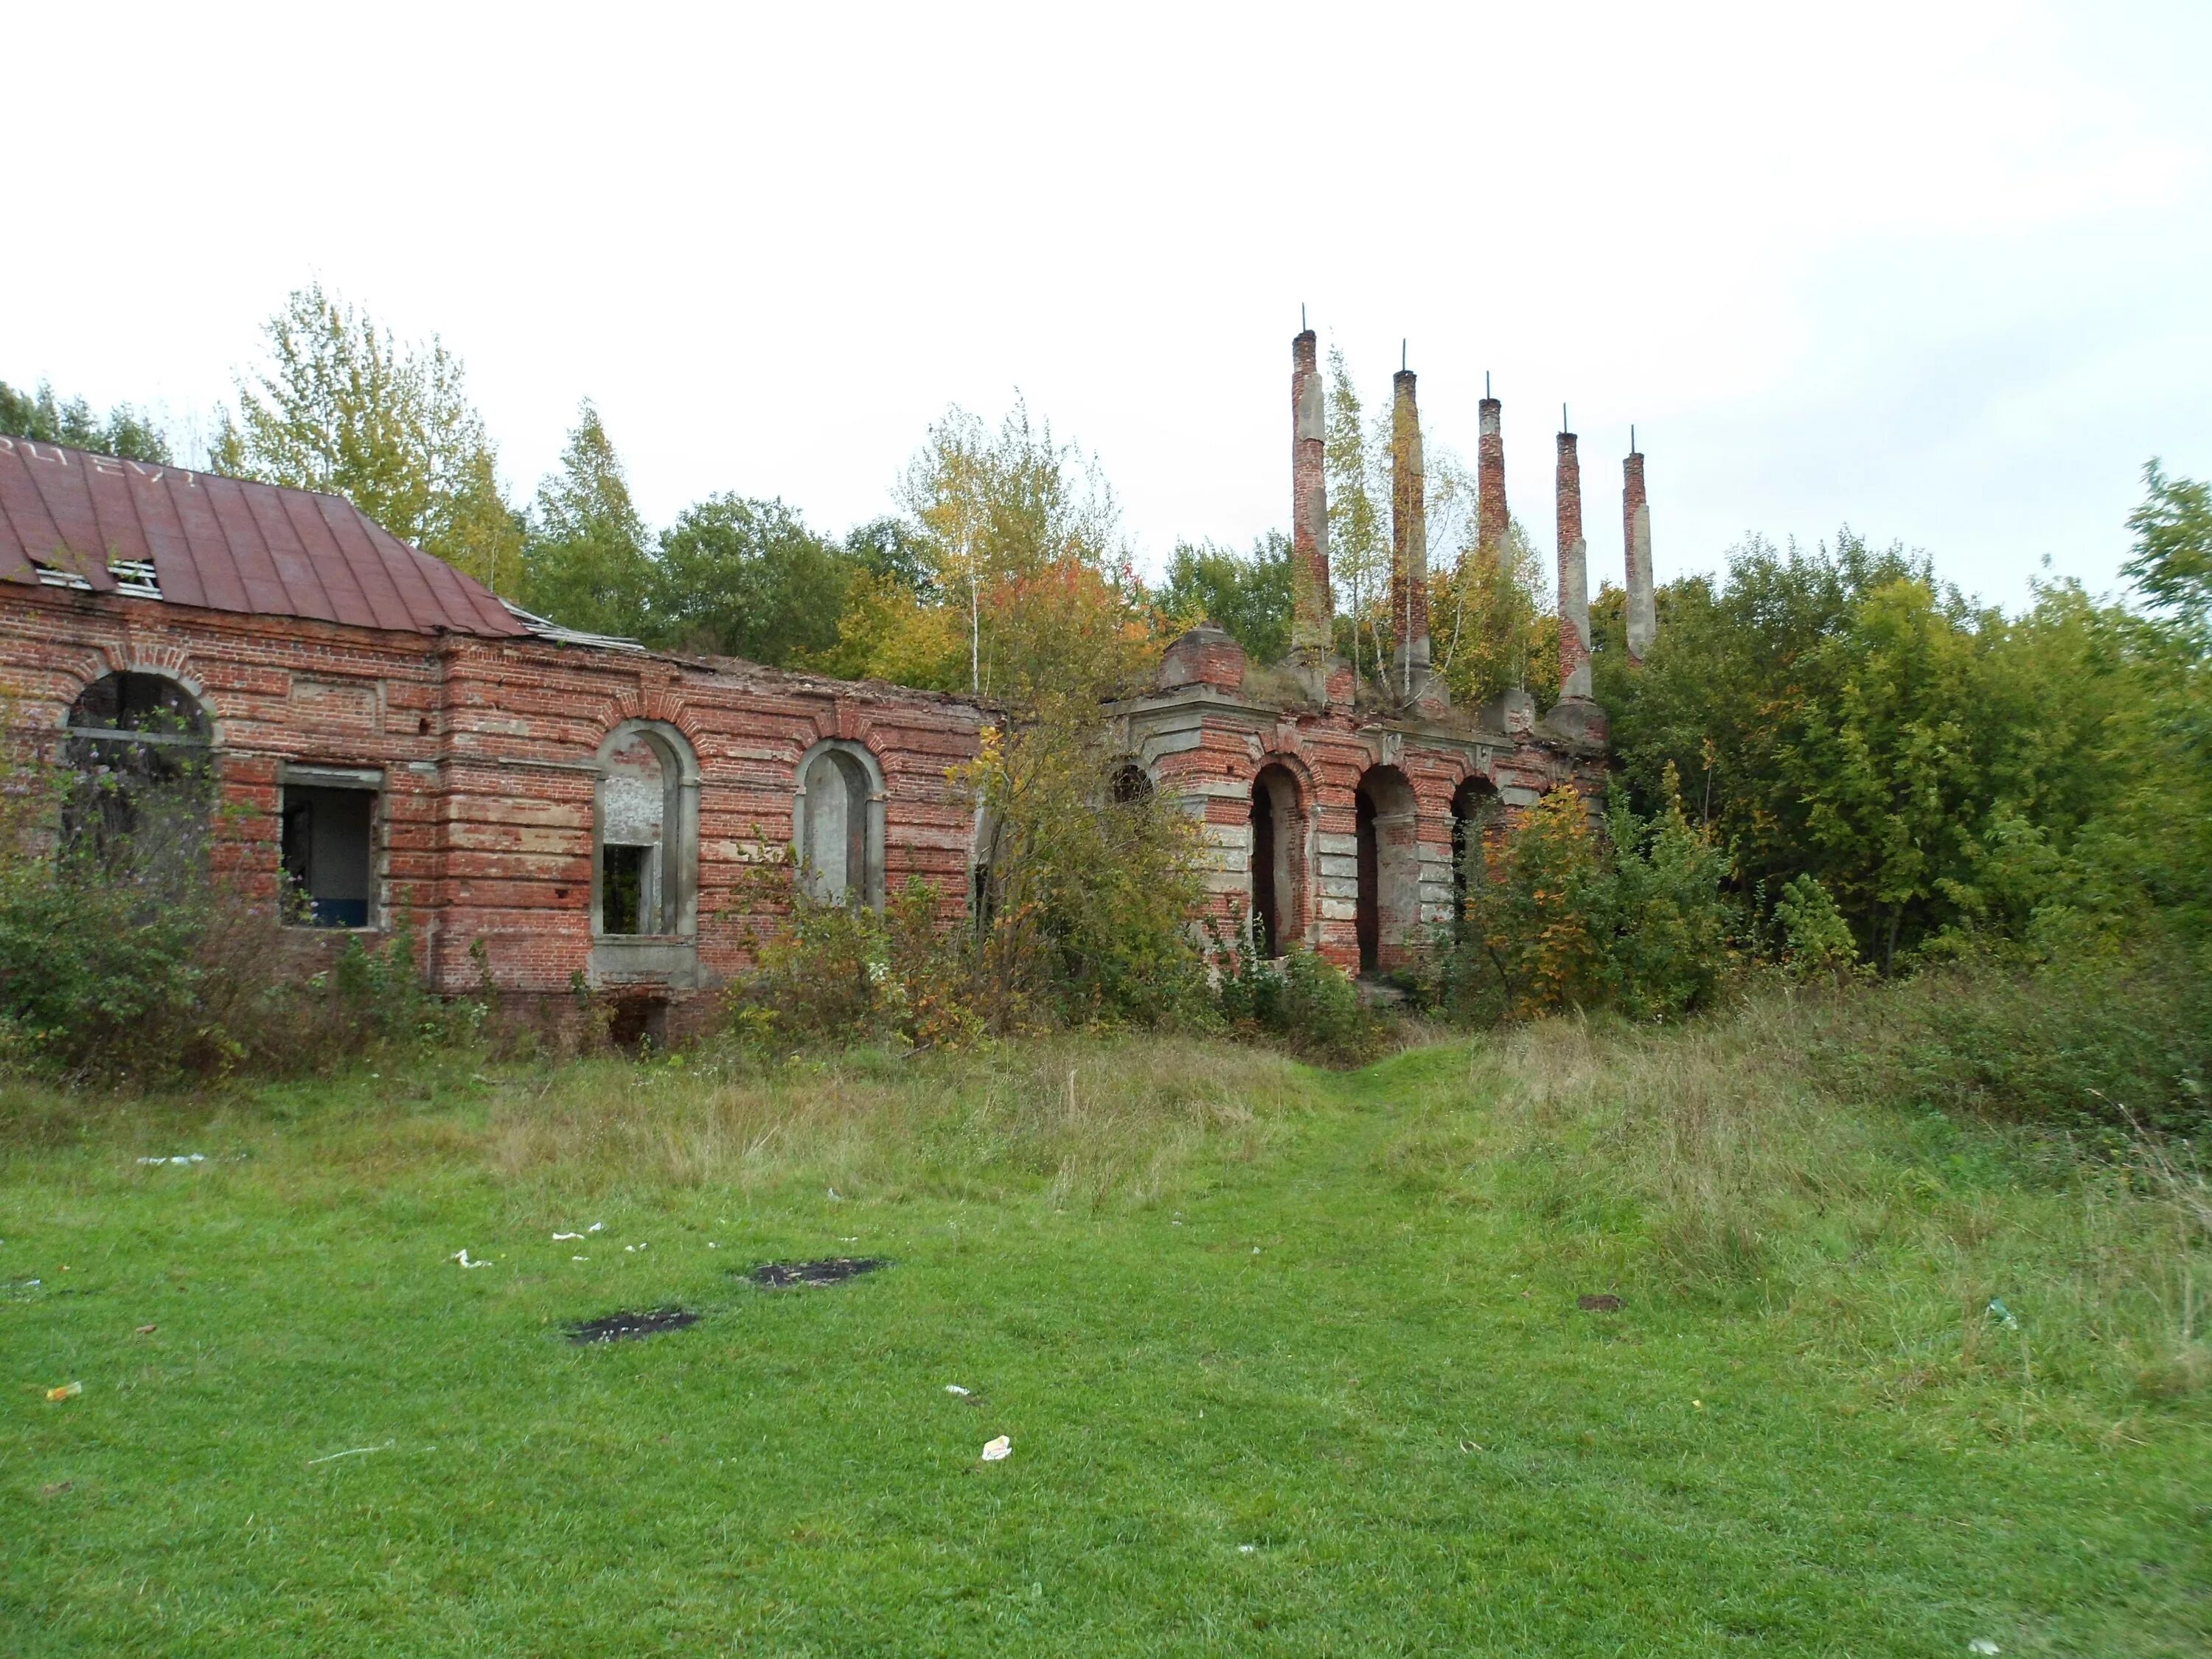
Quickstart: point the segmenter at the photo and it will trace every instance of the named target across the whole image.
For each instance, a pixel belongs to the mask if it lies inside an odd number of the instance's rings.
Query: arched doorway
[[[1368,974],[1398,963],[1407,939],[1419,914],[1419,874],[1417,803],[1409,781],[1395,766],[1371,767],[1362,777],[1357,792],[1355,821],[1358,847],[1358,893],[1355,919],[1362,972]]]
[[[1304,921],[1305,884],[1305,813],[1296,775],[1279,763],[1262,767],[1255,780],[1251,804],[1251,838],[1252,922],[1255,946],[1263,957],[1278,957],[1301,933]]]
[[[1502,805],[1494,787],[1487,779],[1476,775],[1465,780],[1455,793],[1452,806],[1454,912],[1455,926],[1467,921],[1468,896],[1478,890],[1477,884],[1488,879],[1489,841],[1501,820]]]

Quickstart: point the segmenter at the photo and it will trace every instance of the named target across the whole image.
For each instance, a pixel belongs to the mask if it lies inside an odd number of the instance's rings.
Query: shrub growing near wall
[[[1201,896],[1194,823],[1173,802],[1115,787],[1119,757],[1105,749],[1094,702],[1045,697],[1018,727],[987,730],[977,759],[951,770],[950,782],[970,793],[981,823],[970,913],[964,927],[939,927],[938,889],[913,880],[878,915],[857,902],[827,902],[809,896],[793,861],[766,868],[746,899],[788,906],[788,917],[729,999],[738,1035],[773,1045],[897,1042],[916,1048],[957,1046],[981,1038],[1045,1029],[1203,1024],[1206,1017],[1206,963],[1188,922]]]
[[[414,936],[403,920],[374,949],[349,939],[331,970],[300,981],[275,909],[210,878],[204,856],[210,791],[191,775],[170,781],[160,799],[138,791],[126,804],[115,798],[123,781],[19,760],[0,781],[0,1061],[64,1079],[157,1085],[241,1070],[276,1074],[314,1070],[380,1042],[441,1039],[475,1030],[484,1011],[477,1003],[448,1006],[425,989],[416,967]]]
[[[1564,1010],[1611,1008],[1637,1019],[1675,1018],[1713,1002],[1732,964],[1735,918],[1720,890],[1726,866],[1717,848],[1686,819],[1677,799],[1650,819],[1638,817],[1619,791],[1611,798],[1603,839],[1593,834],[1583,798],[1564,786],[1544,797],[1498,848],[1469,845],[1464,915],[1434,941],[1416,975],[1424,1000],[1443,1012],[1474,1019],[1522,1018]]]
[[[1261,958],[1248,927],[1237,927],[1233,943],[1224,941],[1209,921],[1214,980],[1213,1006],[1231,1032],[1264,1038],[1323,1064],[1352,1065],[1376,1057],[1387,1043],[1385,1022],[1362,1003],[1356,985],[1340,969],[1304,946],[1291,945],[1279,963]]]

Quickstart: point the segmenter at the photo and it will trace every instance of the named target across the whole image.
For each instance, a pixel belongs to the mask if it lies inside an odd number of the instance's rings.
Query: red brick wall
[[[948,919],[964,910],[972,817],[945,779],[947,768],[975,756],[986,712],[973,702],[872,683],[848,684],[741,665],[556,644],[386,632],[9,584],[0,590],[0,679],[18,732],[52,733],[84,685],[118,670],[164,672],[193,689],[213,719],[224,799],[215,865],[254,896],[274,899],[278,875],[280,764],[288,763],[383,769],[377,860],[381,916],[408,913],[422,940],[434,984],[451,993],[477,984],[471,945],[483,939],[495,985],[516,994],[563,994],[590,962],[594,756],[610,729],[626,718],[664,721],[685,735],[700,769],[696,954],[709,983],[743,967],[765,915],[743,884],[749,864],[776,854],[790,840],[798,758],[817,740],[841,737],[868,746],[885,775],[885,888],[916,875],[937,883]]]
[[[1350,969],[1358,965],[1356,914],[1357,795],[1362,779],[1372,767],[1394,767],[1410,784],[1415,800],[1414,836],[1422,881],[1419,912],[1394,917],[1401,937],[1384,941],[1384,965],[1405,960],[1410,933],[1449,921],[1451,901],[1452,801],[1462,781],[1480,776],[1498,790],[1511,818],[1561,781],[1590,790],[1601,787],[1603,761],[1522,737],[1380,726],[1338,711],[1274,711],[1178,699],[1172,691],[1124,708],[1121,713],[1162,793],[1188,802],[1206,837],[1210,865],[1206,911],[1227,934],[1232,918],[1249,915],[1252,902],[1251,788],[1262,767],[1280,763],[1298,779],[1308,831],[1300,887],[1304,901],[1291,928],[1328,959]]]

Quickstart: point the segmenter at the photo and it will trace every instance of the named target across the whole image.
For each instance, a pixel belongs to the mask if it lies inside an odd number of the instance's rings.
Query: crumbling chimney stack
[[[1416,375],[1403,368],[1395,375],[1392,419],[1393,502],[1390,613],[1396,641],[1393,678],[1399,694],[1409,702],[1427,690],[1431,660],[1425,513],[1425,469],[1416,397]]]
[[[1308,328],[1294,337],[1292,386],[1293,419],[1292,648],[1294,655],[1316,659],[1327,656],[1333,645],[1333,603],[1329,574],[1325,471],[1325,411],[1323,384],[1318,366],[1316,334]]]
[[[1480,403],[1478,464],[1479,485],[1477,556],[1487,570],[1496,572],[1504,569],[1510,520],[1506,502],[1500,401],[1489,395],[1486,374],[1486,394]]]
[[[1590,699],[1592,693],[1586,540],[1583,529],[1577,434],[1564,428],[1557,437],[1556,524],[1559,573],[1559,695],[1562,699]]]
[[[1626,589],[1626,641],[1629,662],[1639,665],[1652,647],[1657,631],[1652,571],[1650,517],[1645,487],[1644,457],[1635,447],[1632,428],[1632,450],[1624,461],[1624,532]]]

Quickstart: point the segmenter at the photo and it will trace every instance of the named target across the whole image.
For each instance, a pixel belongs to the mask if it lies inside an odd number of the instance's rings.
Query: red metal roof
[[[392,536],[343,497],[106,457],[0,435],[0,580],[36,584],[40,568],[77,576],[95,592],[112,592],[118,584],[109,565],[130,561],[151,563],[165,601],[216,610],[309,618],[384,629],[516,637],[531,630],[483,585]]]

